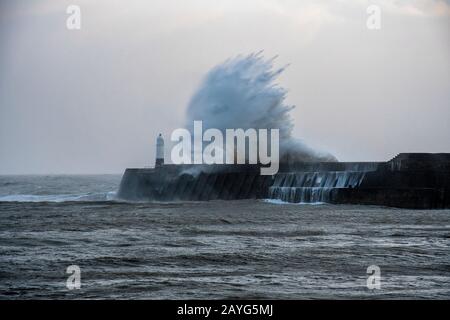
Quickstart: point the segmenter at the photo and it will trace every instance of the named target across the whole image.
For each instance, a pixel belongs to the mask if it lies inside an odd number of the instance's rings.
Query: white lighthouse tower
[[[164,139],[163,139],[161,134],[159,134],[156,140],[156,156],[155,167],[158,167],[164,165]]]

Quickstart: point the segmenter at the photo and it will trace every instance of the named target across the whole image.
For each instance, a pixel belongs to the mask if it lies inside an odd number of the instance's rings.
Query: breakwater
[[[292,162],[280,163],[280,171],[272,176],[260,176],[260,166],[254,165],[170,165],[149,169],[127,169],[123,176],[118,194],[119,198],[131,201],[194,201],[246,199],[254,198],[259,199],[267,198],[296,203],[313,203],[322,202],[338,204],[357,204],[380,205],[408,208],[450,208],[450,154],[403,153],[386,162]]]

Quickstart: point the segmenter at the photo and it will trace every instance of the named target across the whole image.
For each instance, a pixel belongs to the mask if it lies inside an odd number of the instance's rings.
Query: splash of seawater
[[[276,57],[266,60],[261,52],[243,56],[239,56],[228,60],[209,71],[198,89],[191,99],[187,109],[187,127],[192,131],[193,120],[202,120],[204,129],[217,128],[224,132],[226,128],[259,129],[279,129],[280,137],[280,158],[302,161],[336,161],[333,155],[314,150],[292,136],[292,132],[294,125],[290,112],[295,106],[289,105],[285,102],[287,90],[275,83],[278,76],[284,71],[286,67],[274,69],[273,62]]]

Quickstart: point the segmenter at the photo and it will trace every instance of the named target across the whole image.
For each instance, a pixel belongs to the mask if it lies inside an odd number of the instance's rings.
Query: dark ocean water
[[[367,206],[303,205],[270,203],[260,200],[160,203],[125,203],[113,199],[121,176],[0,176],[0,299],[37,298],[135,298],[139,299],[256,298],[292,299],[307,298],[386,298],[390,299],[413,298],[450,298],[450,210],[406,210]],[[81,290],[67,290],[66,267],[77,264],[81,270]],[[369,290],[366,285],[367,268],[377,264],[381,270],[381,289]]]

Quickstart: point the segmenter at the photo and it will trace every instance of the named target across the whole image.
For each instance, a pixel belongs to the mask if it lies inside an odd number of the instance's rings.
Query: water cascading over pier
[[[286,202],[301,203],[320,203],[332,201],[332,191],[337,188],[355,188],[360,185],[365,175],[364,171],[333,171],[329,172],[310,172],[288,173],[280,173],[276,175],[273,185],[269,188],[268,195],[270,199],[279,199]]]

